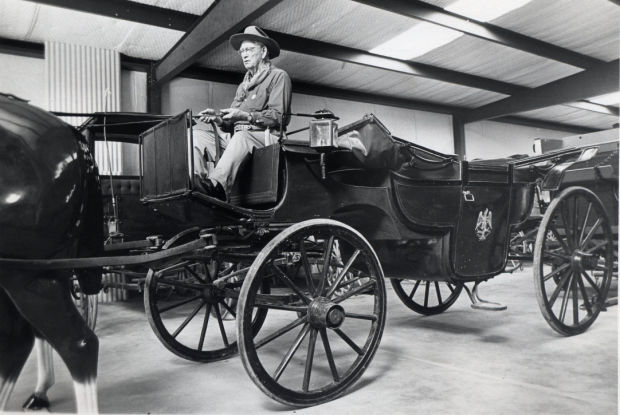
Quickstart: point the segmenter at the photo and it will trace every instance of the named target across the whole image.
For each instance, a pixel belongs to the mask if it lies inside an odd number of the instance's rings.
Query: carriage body
[[[386,300],[385,277],[391,278],[396,292],[407,306],[423,314],[438,314],[452,305],[467,282],[477,285],[502,272],[506,263],[511,232],[529,223],[538,182],[555,195],[542,220],[534,256],[537,293],[543,314],[552,327],[566,336],[586,330],[604,306],[614,264],[610,220],[596,193],[572,184],[571,177],[587,183],[590,176],[601,179],[601,189],[608,191],[617,185],[617,145],[559,149],[533,157],[468,162],[391,136],[388,130],[372,115],[340,129],[339,136],[326,140],[332,146],[312,147],[307,139],[291,137],[253,152],[227,202],[199,193],[194,185],[192,114],[188,111],[173,117],[131,114],[96,114],[80,128],[91,148],[95,140],[123,141],[140,145],[139,176],[102,176],[105,212],[124,227],[126,237],[109,246],[107,257],[53,260],[0,258],[2,267],[73,269],[107,266],[107,272],[143,272],[144,305],[152,328],[165,347],[184,359],[208,362],[239,354],[252,381],[269,396],[288,405],[305,406],[326,402],[344,393],[361,376],[377,350],[385,324]],[[585,219],[568,221],[556,212],[557,205],[581,197]],[[426,284],[423,306],[414,302],[413,295],[422,282]],[[427,305],[431,284],[437,288],[438,306]],[[100,230],[101,216],[90,215],[90,228]],[[565,322],[567,303],[572,303],[573,323]],[[552,304],[561,296],[561,308],[558,319]],[[451,290],[441,301],[440,282]],[[162,235],[145,244],[137,240],[155,234]],[[579,208],[569,208],[569,217],[579,217]],[[404,292],[402,282],[412,282],[412,292]],[[587,285],[573,275],[584,273]],[[111,256],[122,249],[132,255]],[[119,229],[109,227],[107,239]],[[76,184],[88,181],[74,175]]]
[[[535,181],[540,175],[532,166],[547,162],[548,158],[512,159],[467,162],[391,136],[388,130],[372,114],[339,130],[341,136],[354,132],[367,150],[364,158],[347,148],[312,148],[308,140],[292,138],[255,151],[240,177],[231,197],[231,203],[224,203],[196,192],[193,185],[191,152],[191,116],[188,111],[148,131],[142,137],[142,201],[170,220],[186,226],[212,227],[225,226],[263,227],[274,235],[286,226],[313,218],[335,219],[360,231],[372,244],[381,260],[386,276],[396,278],[451,281],[477,281],[487,279],[502,272],[507,260],[510,230],[527,219],[533,206]],[[563,161],[578,157],[576,151],[567,151],[555,156]],[[373,150],[387,154],[369,155]],[[388,143],[378,148],[376,142]]]

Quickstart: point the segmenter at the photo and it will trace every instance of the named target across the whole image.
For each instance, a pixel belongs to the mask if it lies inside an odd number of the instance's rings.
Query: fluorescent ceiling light
[[[384,43],[370,50],[371,53],[407,60],[424,54],[440,46],[444,45],[461,36],[462,33],[454,30],[445,28],[431,23],[423,22],[404,32],[398,35]]]
[[[602,95],[586,99],[588,100],[588,101],[602,105],[619,105],[620,103],[620,91],[619,91],[611,93]]]
[[[368,52],[404,60],[413,59],[450,42],[461,36],[462,32],[427,22],[423,22],[402,33],[370,50]],[[480,21],[486,21],[491,20],[522,6],[532,0],[459,0],[445,9],[460,15]]]
[[[483,22],[486,22],[492,20],[520,7],[530,2],[532,0],[459,0],[444,9],[448,11]]]

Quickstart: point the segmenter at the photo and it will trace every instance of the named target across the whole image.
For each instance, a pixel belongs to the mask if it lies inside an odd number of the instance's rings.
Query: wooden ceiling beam
[[[197,15],[136,2],[125,0],[26,0],[32,2],[84,12],[119,19],[181,31],[185,31],[189,29],[199,17]]]

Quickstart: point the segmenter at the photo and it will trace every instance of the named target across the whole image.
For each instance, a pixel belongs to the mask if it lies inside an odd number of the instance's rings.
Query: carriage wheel
[[[146,281],[144,297],[145,307],[150,325],[164,346],[177,355],[193,361],[208,362],[223,359],[237,353],[236,330],[236,313],[231,303],[238,295],[245,273],[244,269],[231,272],[231,267],[222,265],[216,261],[191,259],[182,261],[159,270],[150,269]],[[252,317],[252,326],[256,332],[260,329],[267,310],[258,310]],[[261,293],[269,293],[269,286],[265,283],[260,288]]]
[[[462,290],[462,285],[441,281],[416,280],[398,279],[390,279],[395,292],[401,300],[407,307],[420,314],[427,315],[433,315],[442,313],[452,306],[459,296]]]
[[[539,306],[544,317],[552,328],[563,335],[574,335],[584,332],[596,319],[600,311],[604,308],[611,281],[613,269],[613,238],[609,218],[602,204],[596,195],[587,189],[580,187],[571,187],[563,191],[550,204],[539,227],[534,250],[534,280]]]
[[[268,243],[253,262],[241,290],[238,307],[238,335],[242,361],[250,377],[263,392],[277,401],[294,406],[308,406],[328,401],[340,395],[360,377],[372,359],[378,347],[385,323],[386,296],[382,270],[375,252],[359,232],[342,223],[326,219],[315,219],[299,223],[286,229]],[[251,316],[258,310],[270,310],[263,329],[256,337],[252,335]],[[261,294],[260,288],[266,279],[273,281],[271,295]]]

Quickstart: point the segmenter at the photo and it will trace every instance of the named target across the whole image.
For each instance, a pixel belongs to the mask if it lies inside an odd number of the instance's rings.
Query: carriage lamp
[[[315,119],[310,121],[309,129],[310,141],[310,147],[320,149],[337,148],[337,135],[338,127],[337,122],[333,119]]]

